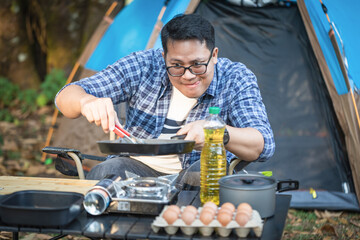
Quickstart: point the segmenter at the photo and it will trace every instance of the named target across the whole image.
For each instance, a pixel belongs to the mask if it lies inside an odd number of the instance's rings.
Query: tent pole
[[[50,143],[54,130],[58,114],[59,111],[56,107],[55,110],[53,114],[50,128],[47,135],[46,141],[44,146],[48,146]],[[71,83],[76,73],[80,66],[80,64],[79,59],[75,64],[67,80],[65,85]],[[114,1],[105,13],[104,18],[108,18],[114,10],[118,4],[118,2],[116,1]],[[41,162],[45,162],[45,158],[46,160],[47,153],[44,152],[42,153]],[[78,58],[81,59],[81,58],[82,57]]]
[[[109,16],[113,11],[117,5],[118,4],[117,1],[114,1],[105,14],[105,16]]]
[[[157,20],[154,27],[147,44],[146,47],[146,49],[148,49],[152,48],[155,44],[157,38],[163,26],[163,22],[161,20],[166,10],[169,0],[166,0],[163,7],[162,8],[157,18]]]
[[[154,27],[147,44],[146,47],[146,49],[150,49],[150,48],[154,47],[156,40],[163,26],[162,18],[166,10],[168,3],[169,5],[170,0],[166,0],[159,14],[156,22]],[[187,7],[186,11],[185,9],[185,14],[189,14],[194,12],[200,1],[201,0],[191,0]]]
[[[329,17],[327,13],[327,9],[325,5],[323,4],[322,0],[320,0],[321,5],[329,23],[330,27],[328,34],[332,44],[338,61],[348,90],[350,92],[356,116],[359,129],[360,129],[360,119],[355,99],[351,85],[348,77],[347,70],[346,66],[345,66],[339,47],[336,38],[334,30]]]
[[[350,84],[350,83],[345,65],[342,58],[340,50],[338,46],[334,31],[332,27],[331,27],[328,34],[329,36],[334,49],[339,63],[347,87],[350,92],[354,108],[357,119],[357,122],[360,130],[360,120],[358,111],[355,99],[352,88]]]

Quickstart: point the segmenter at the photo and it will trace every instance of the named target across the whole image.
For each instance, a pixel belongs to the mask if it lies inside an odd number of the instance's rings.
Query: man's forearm
[[[263,150],[264,146],[264,140],[262,134],[257,130],[253,128],[238,128],[227,126],[227,129],[229,133],[230,140],[226,146],[225,145],[226,149],[236,155],[239,159],[247,161],[253,161],[257,159],[260,155]]]
[[[58,95],[56,98],[56,104],[59,109],[63,114],[65,117],[72,118],[76,118],[80,116],[81,114],[81,106],[80,102],[84,97],[91,96],[85,92],[80,86],[76,85],[70,85],[62,90]]]

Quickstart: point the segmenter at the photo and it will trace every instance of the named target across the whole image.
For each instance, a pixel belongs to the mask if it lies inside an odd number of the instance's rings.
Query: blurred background
[[[41,163],[41,150],[45,143],[49,128],[51,124],[55,108],[53,100],[57,92],[65,83],[77,59],[83,50],[102,18],[113,2],[112,0],[88,0],[66,1],[56,0],[52,1],[44,0],[1,0],[0,5],[0,175],[9,175],[50,176],[57,174],[51,166],[51,159],[47,160],[48,167]],[[60,135],[58,130],[51,138],[54,143],[65,140],[67,131],[72,132],[71,126],[64,125]],[[95,131],[100,137],[104,134],[98,129],[87,129],[90,125],[84,125],[83,134],[79,133],[80,140],[87,139],[86,131]],[[97,149],[90,146],[81,149],[89,153],[100,154]],[[61,113],[57,119],[55,127],[60,125],[62,118]],[[119,7],[131,1],[119,1]],[[75,145],[70,139],[66,139],[70,144]],[[87,145],[82,142],[82,146]]]

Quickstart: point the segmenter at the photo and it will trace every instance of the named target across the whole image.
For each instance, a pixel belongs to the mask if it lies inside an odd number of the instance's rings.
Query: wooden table
[[[73,221],[65,226],[55,228],[41,227],[32,227],[8,225],[0,220],[0,231],[8,231],[14,233],[14,239],[17,239],[19,232],[49,233],[61,235],[82,235],[91,238],[133,239],[215,239],[238,239],[233,232],[229,237],[223,238],[218,237],[215,233],[209,237],[202,236],[198,233],[190,237],[178,231],[176,235],[171,236],[167,234],[162,230],[155,234],[151,228],[151,224],[154,220],[154,216],[127,215],[123,214],[106,214],[99,216],[91,216],[84,211]],[[264,228],[261,238],[257,238],[253,235],[245,239],[281,239],[291,198],[291,195],[276,195],[276,207],[274,216],[264,220]],[[71,184],[63,184],[75,181],[79,192],[83,192],[85,188],[87,189],[94,185],[94,181],[78,180],[62,181],[57,179],[31,178],[25,178],[28,184],[32,181],[50,182],[56,185],[55,190],[59,186],[71,186]],[[191,204],[197,207],[201,205],[197,191],[181,191],[178,196],[177,205],[182,206]],[[4,186],[4,179],[0,176],[0,187]],[[23,181],[23,178],[9,178],[15,181]],[[17,185],[14,183],[7,183],[7,189],[12,185]],[[17,186],[13,187],[17,191],[23,189]],[[32,190],[38,190],[35,185]],[[65,187],[62,187],[60,191],[64,191]],[[28,190],[31,188],[25,188]]]
[[[56,191],[73,192],[77,192],[85,195],[88,190],[98,182],[97,180],[82,180],[76,179],[54,178],[49,178],[27,177],[4,176],[0,176],[0,195],[4,195],[18,191],[27,190],[41,190]]]

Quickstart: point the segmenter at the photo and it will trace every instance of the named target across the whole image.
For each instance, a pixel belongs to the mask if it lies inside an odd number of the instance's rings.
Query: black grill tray
[[[192,151],[196,141],[186,140],[160,139],[144,139],[144,143],[129,143],[119,142],[119,140],[115,140],[99,141],[97,143],[102,153],[111,154],[116,154],[127,153],[137,155],[158,155],[179,154],[188,153]]]
[[[45,227],[50,226],[62,226],[68,224],[78,216],[82,209],[83,195],[79,193],[71,192],[42,191],[38,190],[28,190],[26,191],[19,191],[5,196],[0,199],[0,213],[1,219],[4,223],[18,225],[37,226],[41,226]]]

